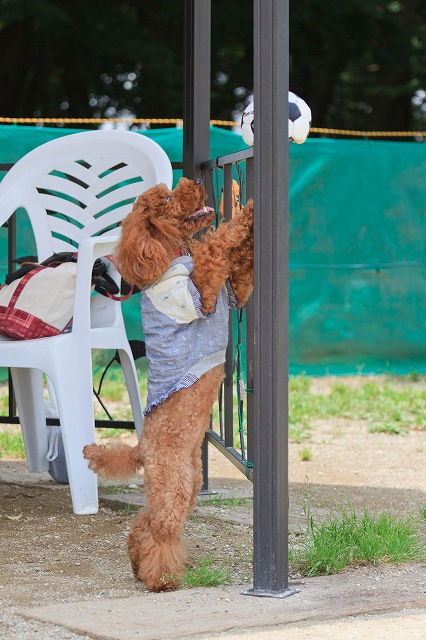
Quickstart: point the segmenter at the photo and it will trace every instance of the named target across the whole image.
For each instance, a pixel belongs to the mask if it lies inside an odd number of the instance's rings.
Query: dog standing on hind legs
[[[228,307],[244,307],[253,289],[253,204],[251,200],[232,220],[206,232],[201,242],[194,240],[193,235],[214,221],[214,211],[205,205],[207,194],[201,183],[183,178],[172,192],[164,185],[158,185],[141,194],[122,226],[122,237],[115,257],[118,267],[125,281],[141,288],[141,308],[148,362],[148,394],[143,433],[136,448],[121,444],[106,447],[94,444],[84,447],[84,455],[92,469],[101,476],[113,479],[128,479],[143,466],[147,507],[138,515],[128,538],[128,551],[134,575],[153,591],[177,589],[184,572],[186,553],[181,537],[185,522],[195,503],[202,483],[201,446],[215,399],[224,375],[225,354],[228,337]]]

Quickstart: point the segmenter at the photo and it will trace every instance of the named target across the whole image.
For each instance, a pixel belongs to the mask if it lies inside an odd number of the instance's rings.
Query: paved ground
[[[45,640],[72,640],[94,638],[102,640],[195,640],[224,638],[228,640],[311,640],[392,640],[426,640],[426,563],[388,567],[364,567],[338,575],[291,581],[288,589],[297,592],[285,598],[254,597],[244,593],[251,585],[188,589],[166,594],[154,594],[135,589],[126,597],[99,591],[95,595],[70,598],[52,597],[52,592],[46,591],[47,597],[31,598],[31,582],[26,578],[26,592],[18,589],[15,605],[8,600],[0,614],[0,638],[7,640],[28,640],[34,638]],[[0,460],[0,478],[11,487],[42,485],[57,491],[57,487],[43,478],[25,473],[25,463],[7,463]],[[212,486],[221,496],[246,496],[251,494],[251,485],[237,474],[231,473],[229,478],[213,479]],[[101,503],[115,509],[127,502],[143,502],[143,495],[105,494]],[[226,519],[250,525],[252,513],[250,505],[227,510]],[[212,506],[197,507],[200,515],[210,517]],[[296,526],[300,513],[296,510],[290,514],[292,522]],[[0,602],[4,594],[6,581],[0,581]],[[97,531],[98,545],[103,545],[102,532]],[[80,581],[92,579],[81,571]],[[215,509],[215,517],[220,517],[220,510]]]
[[[70,629],[97,638],[116,640],[132,640],[139,638],[145,640],[231,637],[236,638],[283,638],[287,639],[323,638],[345,640],[352,638],[407,638],[419,640],[426,638],[426,569],[413,568],[407,571],[395,571],[393,575],[387,576],[385,588],[378,586],[377,575],[356,573],[312,579],[291,587],[301,591],[285,599],[254,597],[242,594],[241,587],[197,589],[166,594],[147,594],[141,597],[52,605],[20,610],[22,615]]]

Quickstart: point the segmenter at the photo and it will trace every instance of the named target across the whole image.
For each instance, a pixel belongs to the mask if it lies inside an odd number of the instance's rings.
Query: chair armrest
[[[90,269],[91,269],[95,260],[101,257],[106,256],[112,253],[117,245],[121,237],[121,234],[113,234],[115,235],[93,237],[85,238],[80,242],[78,250],[78,262],[88,266],[90,265]]]
[[[90,295],[93,265],[96,259],[112,254],[120,239],[120,233],[115,235],[92,237],[83,239],[80,244],[78,250],[78,254],[76,284],[73,320],[73,332],[79,333],[83,339],[90,331]]]

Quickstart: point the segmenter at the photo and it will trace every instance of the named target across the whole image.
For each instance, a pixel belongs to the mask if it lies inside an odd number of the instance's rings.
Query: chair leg
[[[45,406],[43,396],[43,376],[41,370],[26,368],[11,368],[11,372],[14,390],[25,447],[29,472],[40,472],[47,471],[49,466],[47,458],[48,445]]]
[[[140,391],[136,369],[134,362],[133,356],[123,349],[119,349],[119,356],[124,375],[132,409],[136,432],[139,439],[141,434],[143,426],[143,414]]]
[[[57,404],[55,391],[52,383],[48,376],[46,381],[47,385],[48,395],[48,400],[45,400],[45,408],[47,417],[58,418],[59,416],[59,412]]]
[[[79,514],[95,514],[98,510],[98,499],[97,476],[88,467],[87,461],[83,457],[83,447],[94,442],[95,436],[92,388],[92,373],[88,362],[83,366],[74,362],[68,369],[67,374],[64,378],[63,371],[58,370],[57,375],[51,374],[50,377],[54,387],[59,410],[69,483],[74,513]]]

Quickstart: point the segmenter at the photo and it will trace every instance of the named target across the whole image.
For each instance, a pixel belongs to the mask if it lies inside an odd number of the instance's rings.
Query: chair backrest
[[[35,238],[38,259],[42,260],[56,252],[78,250],[78,245],[84,237],[113,233],[120,221],[130,212],[134,200],[144,191],[158,183],[164,183],[171,189],[173,178],[171,163],[163,149],[155,142],[141,133],[115,131],[94,131],[72,134],[55,139],[38,147],[19,160],[0,183],[0,224],[4,223],[14,211],[21,207],[27,211]]]

